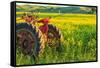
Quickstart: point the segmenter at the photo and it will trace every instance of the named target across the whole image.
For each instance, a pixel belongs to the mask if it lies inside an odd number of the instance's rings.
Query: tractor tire
[[[25,55],[30,55],[34,57],[34,58],[38,57],[40,49],[41,43],[40,42],[41,36],[39,35],[39,31],[35,29],[37,28],[35,26],[33,29],[32,25],[25,23],[18,23],[20,24],[16,24],[16,50],[18,50],[18,48],[21,52],[22,53]]]
[[[50,24],[48,26],[48,34],[47,39],[48,37],[48,42],[47,42],[50,47],[58,49],[59,48],[61,44],[60,40],[61,36],[60,31],[54,26]]]

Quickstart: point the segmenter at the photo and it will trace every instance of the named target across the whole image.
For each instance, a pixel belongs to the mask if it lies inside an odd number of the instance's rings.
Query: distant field
[[[97,42],[96,37],[96,15],[94,14],[66,14],[50,13],[38,13],[39,19],[42,18],[48,17],[49,16],[51,17],[50,24],[54,25],[55,26],[60,30],[63,37],[61,41],[61,52],[59,53],[54,50],[53,50],[46,45],[45,52],[39,59],[40,60],[36,63],[38,64],[53,63],[70,62],[87,61],[95,61],[96,59],[96,40]],[[16,56],[17,62],[16,60],[17,65],[24,64],[34,64],[34,60],[32,60],[33,58],[29,56],[25,56],[22,54],[17,54],[19,53],[15,54],[18,56]],[[16,19],[17,23],[25,22],[24,20],[20,20],[23,13],[24,12],[17,12],[16,15],[17,13],[17,17]]]
[[[64,22],[68,24],[68,23],[72,24],[70,23],[75,24],[88,24],[86,25],[91,24],[96,24],[96,15],[94,14],[65,14],[51,13],[39,13],[36,15],[40,17],[39,18],[51,17],[51,22],[54,23],[60,23]],[[17,15],[17,21],[20,17],[21,15],[22,17],[23,12],[18,12],[16,13]],[[20,21],[21,21],[21,20],[20,19]],[[23,23],[23,20],[22,21]]]

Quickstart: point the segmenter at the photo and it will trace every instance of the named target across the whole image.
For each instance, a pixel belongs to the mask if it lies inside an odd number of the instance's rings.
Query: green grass
[[[56,26],[58,28],[63,28],[61,29],[60,30],[63,37],[63,41],[61,41],[60,51],[58,53],[55,49],[51,48],[47,45],[46,44],[45,51],[42,55],[37,62],[37,64],[41,64],[54,63],[72,62],[87,61],[95,61],[96,59],[96,40],[97,42],[96,37],[96,25],[88,24],[90,25],[74,24],[66,23],[68,24],[64,23],[66,22],[63,22],[59,23],[51,23],[51,24]],[[21,53],[22,54],[19,54],[20,50],[18,52],[17,50],[16,57],[16,64],[19,65],[31,64],[35,64],[33,57],[29,56],[25,56]]]
[[[45,51],[43,55],[40,57],[38,62],[36,63],[38,64],[53,63],[69,62],[85,61],[95,61],[96,59],[96,31],[95,26],[79,25],[77,26],[78,25],[73,25],[75,26],[79,29],[77,29],[72,31],[68,30],[64,31],[66,30],[63,30],[61,31],[64,38],[64,41],[62,41],[60,49],[61,49],[60,52],[58,52],[55,50],[46,45]],[[27,64],[34,64],[34,60],[33,58],[29,56],[24,56],[22,53],[21,55],[17,54],[17,59],[16,57],[17,61],[18,66],[19,65],[22,64],[20,65]]]
[[[39,64],[46,63],[57,63],[66,62],[70,62],[85,61],[92,61],[96,60],[96,36],[95,32],[96,34],[95,26],[91,26],[87,25],[89,26],[77,25],[79,26],[75,25],[77,28],[78,26],[78,30],[69,31],[67,30],[68,31],[62,30],[63,37],[64,35],[64,41],[60,44],[62,44],[60,48],[61,49],[60,52],[58,52],[54,50],[48,46],[46,46],[45,52],[41,58],[40,59]]]

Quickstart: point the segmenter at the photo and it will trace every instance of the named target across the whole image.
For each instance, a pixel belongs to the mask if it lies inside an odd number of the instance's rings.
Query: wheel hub
[[[17,40],[19,44],[19,46],[23,54],[28,55],[26,54],[31,54],[34,46],[34,38],[33,38],[31,33],[25,30],[22,30],[18,32],[17,33],[18,40]]]

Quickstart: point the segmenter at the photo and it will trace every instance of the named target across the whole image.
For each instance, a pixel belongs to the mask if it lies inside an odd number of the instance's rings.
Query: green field
[[[45,16],[45,17],[50,16],[52,17],[51,21],[50,25],[51,24],[57,27],[60,31],[62,36],[61,40],[61,44],[60,51],[58,52],[54,49],[50,48],[47,44],[46,46],[45,51],[36,63],[37,64],[41,64],[56,63],[71,62],[88,61],[96,61],[96,43],[97,39],[96,36],[96,15],[90,14],[91,15],[85,14],[66,14],[61,16],[57,14],[48,14],[50,13],[46,14],[43,13],[37,16],[41,16],[39,17],[42,18]],[[35,64],[33,57],[28,56],[24,56],[21,52],[21,54],[18,53],[21,51],[17,51],[16,56],[16,60],[17,58],[16,63],[17,65],[30,64]],[[17,18],[18,18],[22,15],[19,14]],[[19,23],[18,20],[17,23]]]

